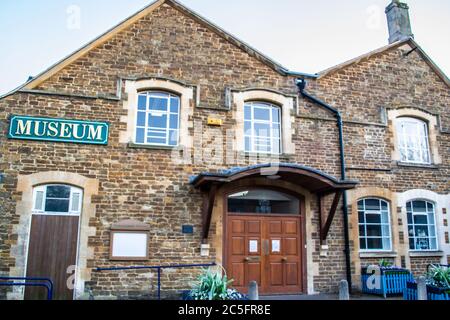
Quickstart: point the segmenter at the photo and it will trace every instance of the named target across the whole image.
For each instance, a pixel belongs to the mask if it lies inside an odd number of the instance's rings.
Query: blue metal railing
[[[405,269],[388,269],[380,268],[381,273],[380,276],[380,288],[369,288],[367,283],[369,279],[374,274],[368,274],[366,268],[363,268],[361,276],[362,288],[362,292],[370,294],[381,295],[385,298],[389,295],[399,295],[403,294],[407,284],[409,281],[413,281],[413,276],[409,270]]]
[[[30,277],[12,277],[0,276],[0,286],[17,287],[21,286],[26,287],[42,287],[46,288],[47,292],[47,300],[53,300],[53,295],[54,285],[52,280],[48,278]],[[23,282],[14,282],[16,281],[25,281]]]
[[[156,266],[143,266],[121,267],[98,268],[94,269],[94,271],[111,271],[134,270],[157,270],[158,292],[157,290],[158,300],[161,300],[161,274],[163,269],[171,269],[188,268],[205,267],[209,267],[216,266],[216,263],[210,263],[208,264],[184,264],[178,265]]]

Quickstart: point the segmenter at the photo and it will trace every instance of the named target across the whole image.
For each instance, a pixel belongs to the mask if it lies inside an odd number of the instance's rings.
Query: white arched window
[[[358,201],[359,236],[360,244],[360,250],[365,251],[388,251],[392,249],[389,204],[385,200],[374,198],[368,198]]]
[[[438,250],[437,241],[435,215],[435,207],[433,203],[423,200],[415,200],[413,201],[407,202],[406,207],[407,211],[408,231],[410,250]]]
[[[431,162],[428,135],[428,127],[426,122],[415,118],[401,117],[396,120],[397,127],[398,146],[400,153],[400,160],[403,162],[421,164],[428,164]]]
[[[179,142],[180,112],[180,99],[178,96],[165,92],[149,91],[151,92],[142,92],[138,94],[138,103],[136,121],[135,144],[162,146],[173,147],[178,146]]]
[[[244,128],[245,150],[247,152],[274,154],[281,154],[281,108],[272,104],[264,102],[246,102],[244,108]]]
[[[52,184],[50,185],[46,185],[35,187],[33,194],[33,213],[36,214],[61,215],[78,215],[81,213],[83,193],[81,189],[72,186],[64,185]]]

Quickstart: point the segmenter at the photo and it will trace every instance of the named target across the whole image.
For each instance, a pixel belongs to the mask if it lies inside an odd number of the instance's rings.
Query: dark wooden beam
[[[342,196],[343,192],[342,190],[338,190],[335,194],[330,210],[327,217],[324,216],[324,210],[322,201],[323,195],[319,195],[319,210],[320,214],[319,218],[320,228],[320,240],[321,244],[325,241],[328,235],[330,227],[335,215],[339,202]]]
[[[210,225],[211,225],[212,213],[215,199],[217,190],[217,184],[211,184],[210,189],[203,193],[203,197],[202,218],[202,228],[203,228],[202,232],[203,240],[207,239],[209,235]]]

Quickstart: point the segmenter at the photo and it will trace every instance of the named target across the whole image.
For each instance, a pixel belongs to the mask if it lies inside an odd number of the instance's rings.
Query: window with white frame
[[[368,198],[358,201],[359,236],[360,244],[360,250],[365,251],[386,251],[391,250],[391,234],[389,203],[381,199],[373,198]]]
[[[63,215],[79,215],[81,211],[83,194],[82,190],[73,186],[63,185],[58,185],[46,185],[35,187],[33,194],[33,213],[36,214]]]
[[[244,128],[245,150],[247,152],[274,154],[281,154],[281,108],[272,104],[264,102],[247,102],[244,106]]]
[[[178,96],[164,92],[143,92],[138,94],[138,102],[136,122],[135,141],[136,144],[161,146],[173,147],[177,146],[179,142],[180,110],[180,99]]]
[[[410,250],[438,250],[437,242],[435,218],[435,207],[433,203],[423,200],[415,200],[407,203],[406,206],[407,212],[408,230]]]
[[[414,118],[402,117],[396,119],[397,126],[398,146],[400,154],[400,158],[402,162],[421,164],[430,164],[430,153],[427,122]]]

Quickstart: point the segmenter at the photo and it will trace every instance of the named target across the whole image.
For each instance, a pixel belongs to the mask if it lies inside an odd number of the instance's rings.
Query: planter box
[[[450,288],[448,289],[443,289],[428,285],[427,286],[427,299],[430,300],[450,300]],[[417,300],[417,283],[413,282],[408,282],[406,287],[404,291],[404,300]]]
[[[380,288],[369,288],[367,284],[369,279],[374,274],[367,274],[367,267],[362,268],[361,276],[362,290],[363,293],[381,295],[386,298],[387,296],[398,295],[402,295],[406,286],[408,281],[413,281],[414,279],[410,271],[406,269],[398,268],[380,268],[381,273],[380,278]]]

